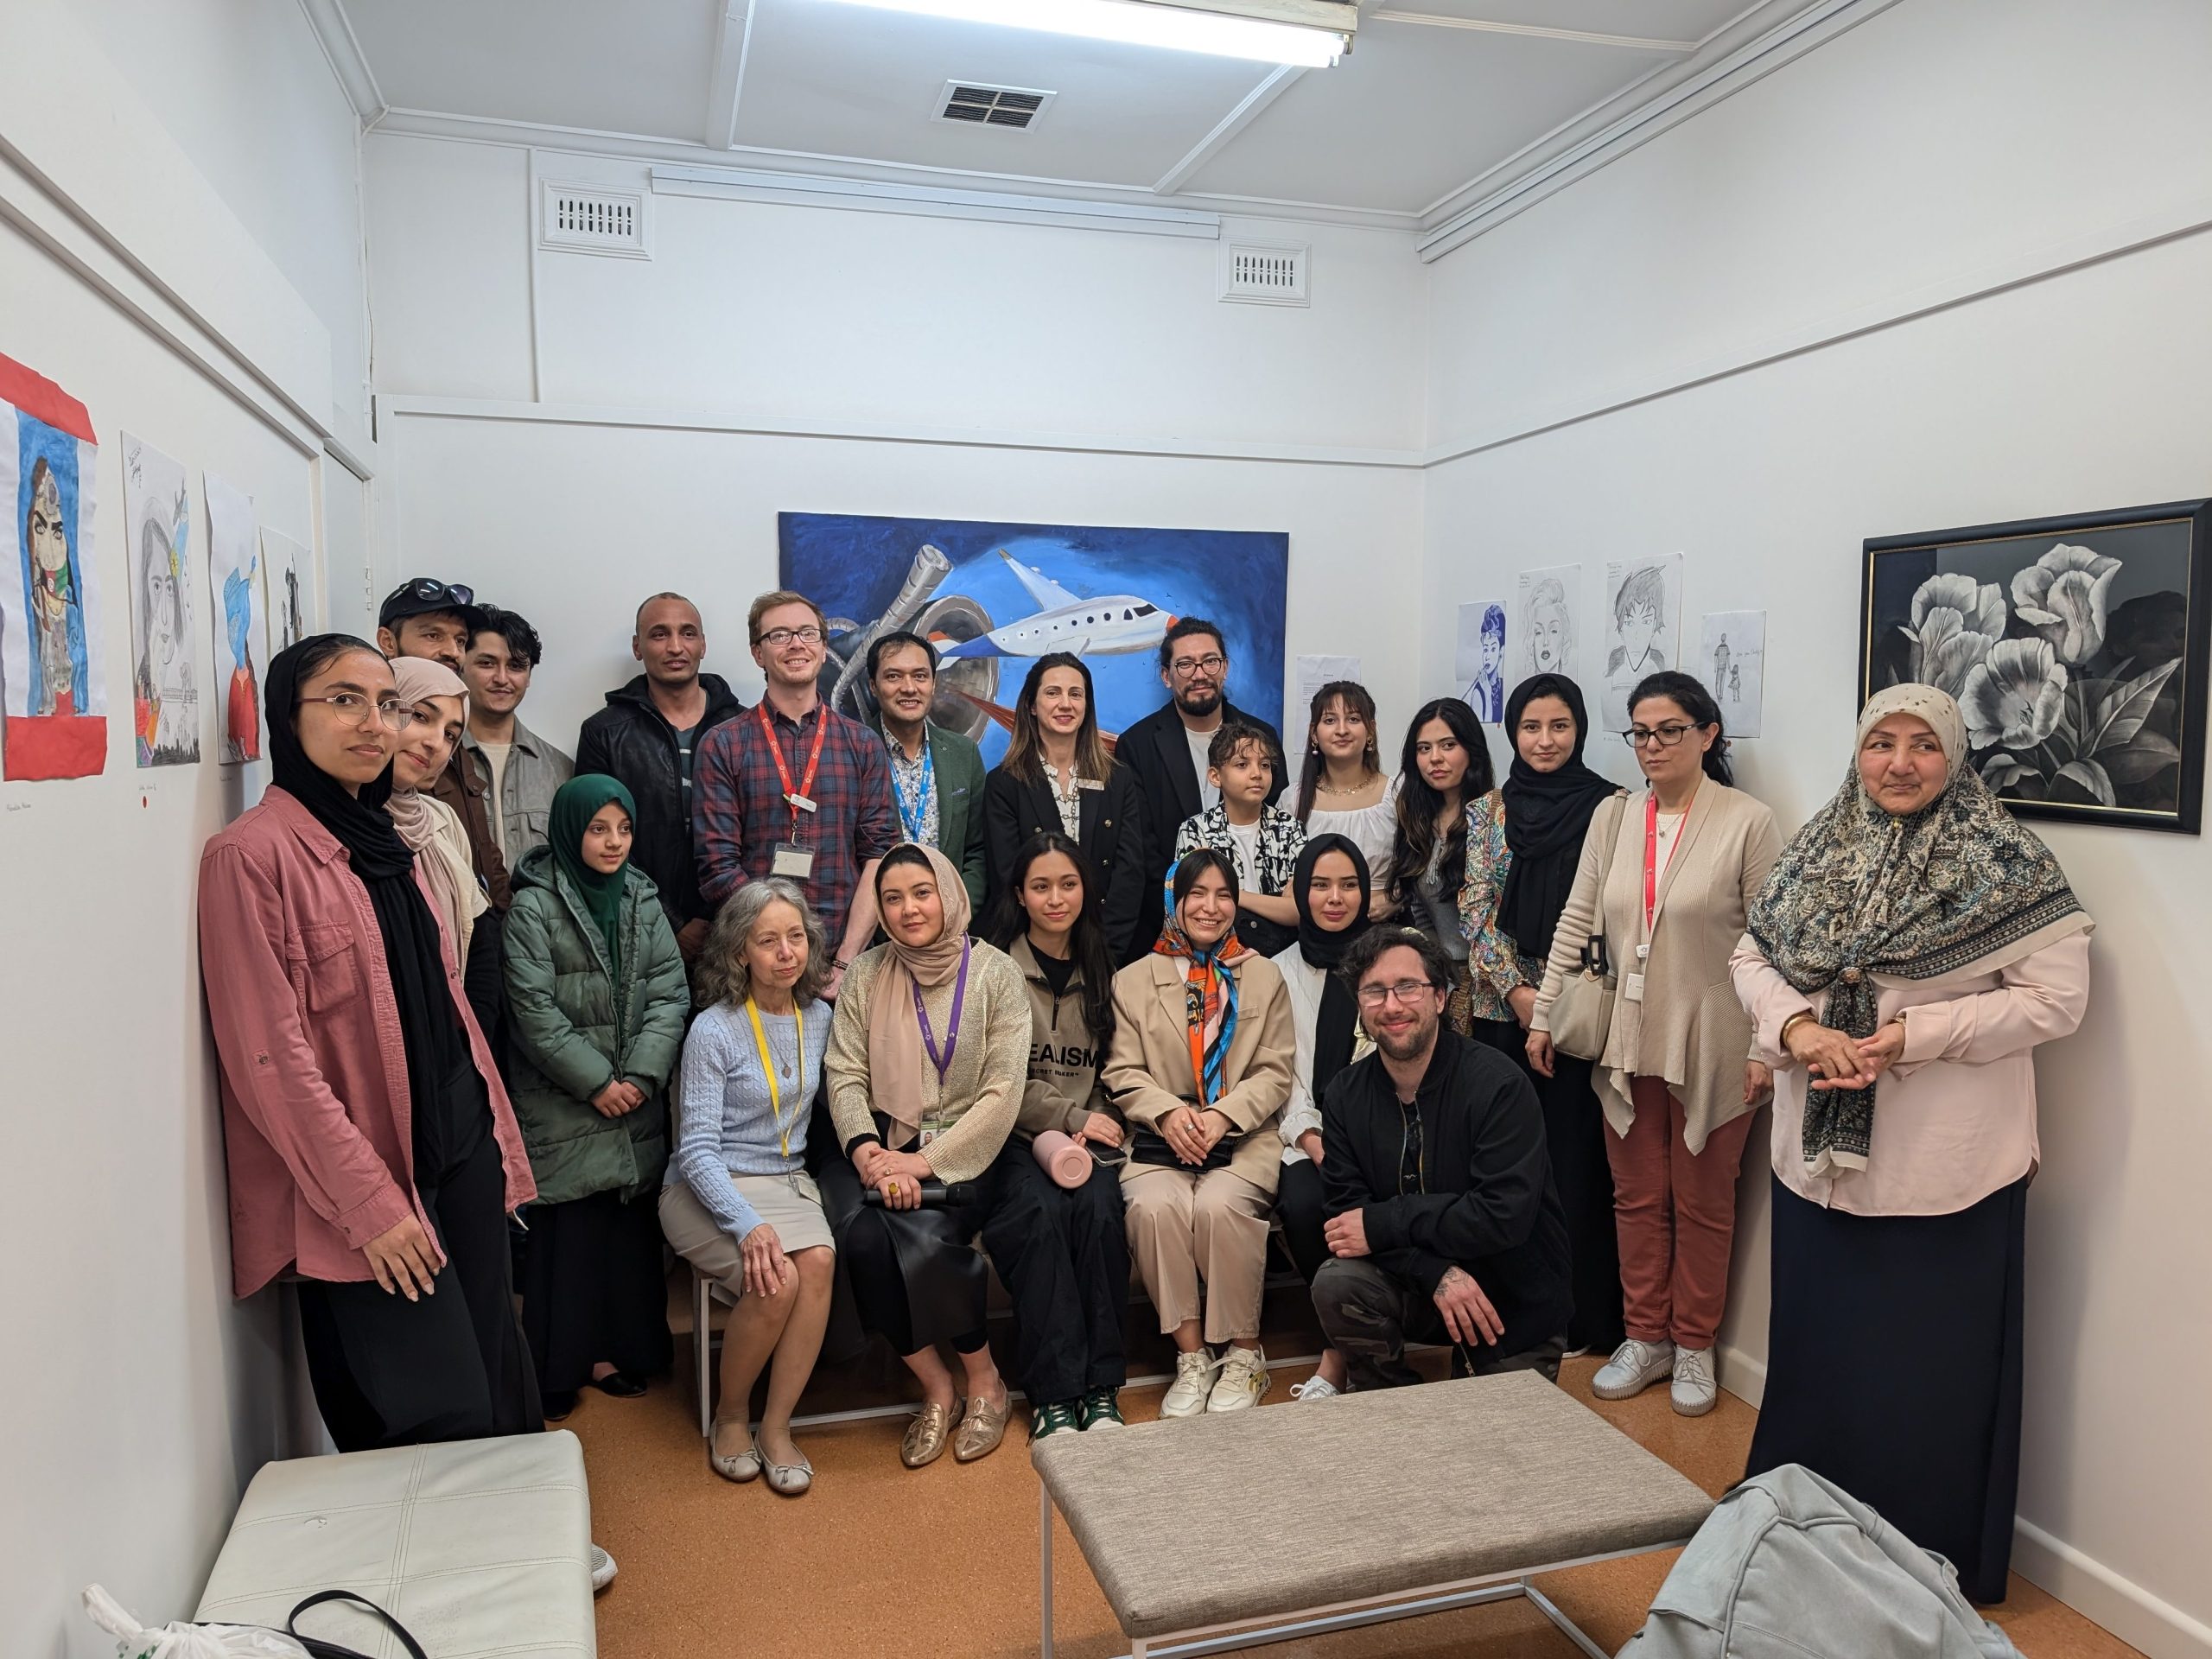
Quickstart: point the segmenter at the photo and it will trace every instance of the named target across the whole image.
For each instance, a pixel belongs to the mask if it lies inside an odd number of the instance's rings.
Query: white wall
[[[1742,779],[1792,830],[1838,785],[1850,757],[1861,539],[1881,534],[2195,497],[2212,493],[2212,233],[2211,9],[2179,0],[2081,7],[2063,0],[1909,0],[1433,266],[1431,454],[1447,457],[1428,473],[1426,663],[1448,662],[1452,605],[1506,589],[1520,568],[1685,550],[1687,635],[1706,610],[1768,611],[1767,738],[1740,749]],[[2197,1174],[2212,1154],[2203,1083],[2212,1043],[2193,991],[2212,971],[2202,841],[2065,826],[2044,830],[2098,921],[2094,1006],[2082,1032],[2039,1059],[2045,1165],[2031,1198],[2021,1568],[2155,1656],[2212,1653],[2212,1438],[2204,1427],[2202,1380],[2212,1369],[2212,1241]],[[1750,1174],[1725,1380],[1756,1398],[1765,1343],[1764,1177]],[[2172,232],[2174,238],[2031,282],[2038,273]],[[1868,1356],[1873,1368],[1917,1363],[1904,1353]]]
[[[1210,241],[666,195],[655,198],[652,262],[531,252],[528,151],[373,134],[365,153],[381,435],[393,461],[380,486],[379,582],[436,570],[523,610],[544,632],[550,652],[526,718],[561,741],[625,675],[630,609],[646,592],[679,587],[706,605],[717,668],[756,686],[737,621],[752,594],[774,583],[779,510],[1287,531],[1293,552],[1290,651],[1362,653],[1380,691],[1402,715],[1419,689],[1399,613],[1368,601],[1381,577],[1410,588],[1419,563],[1422,276],[1407,238],[1314,227],[1313,304],[1308,310],[1224,305],[1216,299],[1216,245]],[[541,155],[542,176],[642,187],[640,166]]]
[[[252,235],[201,167],[292,144],[279,194],[308,196],[287,252],[342,274],[359,238],[337,220],[315,231],[313,214],[354,189],[351,144],[321,143],[351,119],[292,0],[129,8],[18,0],[22,34],[42,48],[0,60],[0,346],[86,402],[99,440],[92,568],[102,594],[109,740],[105,773],[93,779],[0,785],[0,849],[18,877],[0,892],[0,977],[14,1184],[0,1214],[0,1258],[12,1264],[0,1300],[15,1358],[0,1371],[0,1651],[43,1659],[113,1652],[76,1607],[80,1586],[101,1580],[141,1615],[158,1621],[190,1613],[242,1485],[263,1460],[302,1446],[291,1331],[276,1295],[232,1301],[219,1119],[199,987],[193,893],[200,844],[263,787],[264,767],[219,768],[212,760],[215,695],[201,469],[213,469],[254,496],[263,522],[313,545],[334,534],[366,547],[360,483],[327,460],[316,419],[334,429],[330,385],[365,376],[357,325],[349,376],[333,355],[346,313],[341,283],[309,302]],[[135,769],[120,434],[127,429],[187,463],[195,518],[194,640],[210,760],[198,768]],[[176,27],[201,34],[160,85],[158,54],[142,50],[126,75],[99,42]],[[250,84],[214,85],[200,76],[226,39],[251,65]],[[197,112],[192,157],[153,115],[156,99]]]

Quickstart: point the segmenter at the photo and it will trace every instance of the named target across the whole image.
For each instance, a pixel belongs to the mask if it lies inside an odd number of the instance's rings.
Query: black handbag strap
[[[340,1589],[318,1592],[302,1600],[290,1612],[285,1632],[306,1648],[314,1659],[367,1659],[354,1649],[298,1632],[296,1623],[302,1612],[318,1605],[333,1602],[347,1602],[365,1609],[384,1623],[398,1639],[411,1659],[429,1659],[423,1649],[394,1615],[356,1592]]]

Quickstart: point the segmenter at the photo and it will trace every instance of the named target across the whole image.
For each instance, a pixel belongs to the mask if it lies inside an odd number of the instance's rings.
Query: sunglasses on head
[[[404,591],[410,599],[426,602],[449,601],[457,607],[470,607],[474,602],[474,588],[465,584],[449,584],[429,578],[418,578],[409,583]]]

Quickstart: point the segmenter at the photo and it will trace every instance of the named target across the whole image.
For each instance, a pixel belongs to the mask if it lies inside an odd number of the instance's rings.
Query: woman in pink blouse
[[[2044,843],[2012,817],[1968,765],[1964,720],[1950,696],[1916,683],[1872,697],[1859,719],[1854,772],[1774,866],[1732,960],[1732,978],[1776,1077],[1770,1374],[1748,1473],[1799,1461],[1870,1503],[1916,1542],[1953,1560],[1966,1593],[1981,1603],[2004,1599],[2018,1477],[2025,1194],[2037,1164],[2033,1047],[2075,1031],[2087,1005],[2090,921]]]

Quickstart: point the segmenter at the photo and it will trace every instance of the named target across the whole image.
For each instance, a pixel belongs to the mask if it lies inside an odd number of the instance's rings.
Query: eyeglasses
[[[1681,744],[1688,734],[1700,728],[1689,723],[1671,722],[1656,728],[1634,727],[1619,734],[1624,742],[1632,748],[1651,746],[1671,748]]]
[[[413,710],[396,698],[372,702],[359,693],[341,692],[321,696],[302,696],[300,704],[321,703],[328,705],[340,720],[354,725],[365,725],[372,710],[378,724],[404,731],[414,719]]]
[[[403,591],[409,598],[425,602],[450,599],[457,607],[468,607],[474,605],[474,591],[472,587],[463,584],[448,584],[432,578],[417,578],[409,583]]]
[[[1362,1007],[1372,1009],[1381,1007],[1392,999],[1407,1007],[1413,1007],[1423,995],[1437,988],[1432,982],[1423,980],[1407,980],[1386,986],[1362,986],[1357,992],[1357,1001]]]
[[[1217,652],[1197,658],[1178,658],[1170,663],[1170,671],[1179,677],[1188,677],[1202,671],[1211,674],[1218,674],[1226,665],[1226,658]]]
[[[792,643],[810,645],[821,643],[824,635],[819,627],[811,625],[795,628],[775,628],[759,636],[758,643],[774,650],[779,650]]]

